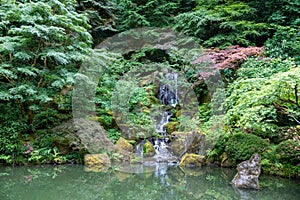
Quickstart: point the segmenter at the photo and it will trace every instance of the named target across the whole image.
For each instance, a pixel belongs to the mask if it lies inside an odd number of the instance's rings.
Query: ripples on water
[[[86,172],[83,166],[79,165],[66,166],[20,167],[0,167],[0,200],[83,200],[87,199],[100,200],[124,200],[128,199],[133,200],[178,200],[211,199],[241,199],[266,200],[285,199],[287,200],[298,199],[300,195],[300,180],[286,179],[277,177],[265,176],[260,176],[260,180],[261,190],[239,190],[235,189],[229,184],[236,172],[235,170],[218,168],[211,168],[207,167],[182,171],[179,167],[164,165],[163,163],[150,166],[144,166],[140,165],[129,167],[128,166],[116,168],[107,172]]]

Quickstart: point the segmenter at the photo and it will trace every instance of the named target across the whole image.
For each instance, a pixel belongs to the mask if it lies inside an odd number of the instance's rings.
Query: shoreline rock
[[[239,164],[238,164],[237,168],[238,172],[235,176],[231,183],[234,187],[240,188],[251,189],[260,189],[258,178],[261,172],[261,158],[259,154],[254,154],[250,159]]]

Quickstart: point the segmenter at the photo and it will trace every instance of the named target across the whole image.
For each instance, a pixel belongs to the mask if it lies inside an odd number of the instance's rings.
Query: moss
[[[269,148],[269,143],[265,140],[255,135],[251,134],[240,133],[236,133],[231,136],[230,137],[226,143],[225,151],[228,155],[228,157],[237,163],[243,161],[248,160],[253,154],[257,153],[261,154]]]
[[[179,126],[179,122],[170,122],[165,125],[166,129],[166,131],[169,135],[170,134],[173,132],[178,131]]]
[[[179,164],[180,167],[199,167],[205,165],[205,157],[201,155],[195,154],[185,154],[182,158]]]
[[[125,139],[121,137],[120,137],[116,144],[119,150],[122,151],[132,152],[133,150],[133,146]]]
[[[155,150],[152,144],[152,143],[147,140],[146,141],[146,142],[143,147],[143,154],[145,157],[149,157],[154,155],[155,154]]]
[[[151,110],[147,107],[142,107],[142,112],[148,114],[150,114]]]
[[[152,104],[160,104],[160,100],[156,97],[152,95],[149,96],[150,102]]]

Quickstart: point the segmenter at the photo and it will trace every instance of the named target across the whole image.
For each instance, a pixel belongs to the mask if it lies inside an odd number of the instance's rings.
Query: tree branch
[[[297,93],[298,89],[298,84],[296,84],[294,89],[295,95],[295,99],[296,97],[295,102],[296,100],[296,105],[300,108],[299,100],[298,91]]]

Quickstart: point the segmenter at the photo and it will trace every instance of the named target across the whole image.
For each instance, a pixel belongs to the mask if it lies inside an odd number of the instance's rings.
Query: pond
[[[8,167],[0,167],[0,200],[86,200],[84,199],[98,200],[102,199],[107,200],[124,200],[128,199],[133,200],[178,200],[209,199],[244,199],[275,200],[273,199],[287,200],[298,199],[300,195],[300,180],[288,179],[262,175],[259,177],[261,190],[247,190],[235,189],[229,184],[236,172],[236,170],[213,167],[206,167],[194,169],[182,170],[176,166],[169,166],[163,163],[150,166],[139,165],[125,168],[116,167],[106,172],[93,172],[86,170],[84,166],[80,165],[52,166]]]

